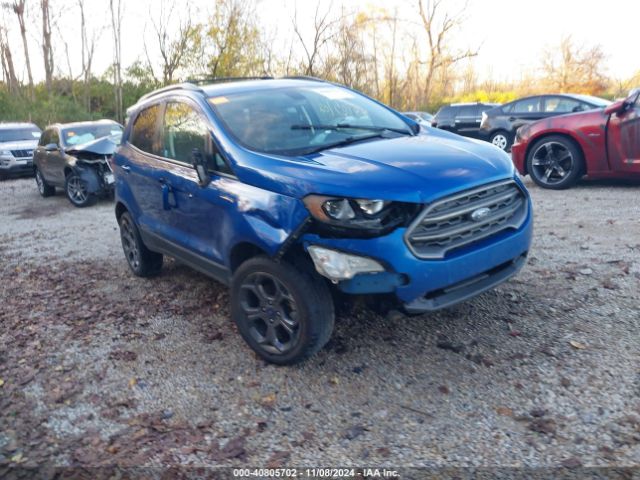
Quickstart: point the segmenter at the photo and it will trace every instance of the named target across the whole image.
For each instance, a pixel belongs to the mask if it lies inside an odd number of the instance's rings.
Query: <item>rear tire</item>
[[[232,316],[243,338],[258,355],[268,362],[281,365],[288,365],[300,362],[319,351],[329,341],[334,325],[334,305],[327,285],[318,275],[293,266],[285,262],[277,263],[266,256],[258,256],[243,263],[233,275],[231,287],[231,306]]]
[[[509,151],[513,142],[512,135],[507,132],[508,131],[500,130],[493,133],[490,138],[490,143],[504,151]]]
[[[38,168],[35,168],[35,178],[37,186],[39,192],[42,197],[47,197],[55,195],[55,187],[51,186],[47,184]]]
[[[120,227],[121,241],[126,260],[130,268],[135,275],[141,277],[149,277],[157,275],[161,270],[163,262],[163,255],[148,249],[143,242],[138,229],[133,220],[128,212],[124,212],[120,217],[118,222]]]
[[[540,139],[533,144],[527,156],[527,171],[537,185],[544,188],[558,190],[569,188],[584,174],[584,157],[580,149],[570,140],[562,136],[552,135]]]
[[[96,203],[97,199],[96,195],[89,192],[86,183],[76,172],[72,171],[67,174],[65,184],[65,192],[69,200],[75,207],[82,208],[90,206]]]

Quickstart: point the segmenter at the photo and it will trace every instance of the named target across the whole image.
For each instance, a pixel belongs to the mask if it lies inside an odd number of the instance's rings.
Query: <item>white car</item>
[[[37,145],[42,131],[33,123],[0,123],[0,179],[14,173],[33,173],[33,152]]]

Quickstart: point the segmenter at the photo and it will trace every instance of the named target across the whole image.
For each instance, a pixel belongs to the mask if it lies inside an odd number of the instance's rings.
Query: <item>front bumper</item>
[[[33,173],[33,159],[31,158],[0,157],[0,173],[6,174],[19,173]]]
[[[526,148],[527,144],[516,141],[518,143],[514,143],[511,148],[512,161],[515,167],[521,175],[526,175]]]
[[[530,199],[526,197],[529,203],[527,217],[519,229],[505,231],[461,249],[449,257],[438,260],[422,260],[413,255],[404,241],[405,228],[400,228],[384,237],[365,239],[324,238],[308,233],[301,238],[305,246],[317,245],[375,259],[386,267],[386,272],[371,274],[361,274],[348,281],[339,282],[337,286],[344,292],[353,294],[394,293],[407,310],[413,312],[429,311],[447,307],[470,298],[498,285],[517,273],[524,263],[531,244],[533,225]]]

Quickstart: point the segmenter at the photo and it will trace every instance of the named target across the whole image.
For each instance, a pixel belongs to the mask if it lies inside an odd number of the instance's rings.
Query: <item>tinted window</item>
[[[207,161],[209,170],[227,173],[231,172],[215,147],[208,127],[202,116],[192,107],[184,103],[172,102],[167,104],[164,116],[164,125],[162,137],[162,156],[182,162],[191,164],[193,150],[197,148]]]
[[[449,118],[453,116],[453,108],[451,107],[443,107],[437,112],[436,117],[439,118]]]
[[[141,111],[136,118],[133,125],[131,134],[130,143],[143,151],[154,154],[159,154],[159,146],[157,143],[156,130],[158,117],[160,109],[160,105],[154,105]]]
[[[514,113],[539,113],[541,109],[539,97],[522,100],[515,103],[510,111]]]
[[[467,117],[473,117],[477,116],[477,108],[476,104],[471,106],[464,106],[459,109],[458,116]]]
[[[37,140],[40,136],[40,131],[36,126],[30,127],[10,128],[0,129],[0,142],[11,142],[27,140]]]
[[[545,100],[544,112],[549,113],[564,113],[579,112],[590,108],[584,103],[574,99],[565,97],[547,97]]]

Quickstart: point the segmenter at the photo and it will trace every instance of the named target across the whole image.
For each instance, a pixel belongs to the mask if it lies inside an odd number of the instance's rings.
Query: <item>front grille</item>
[[[417,257],[425,259],[441,259],[454,250],[491,236],[508,229],[516,229],[521,226],[527,216],[527,203],[525,195],[515,182],[510,181],[495,183],[447,197],[428,205],[408,229],[405,238],[409,247]],[[481,217],[472,218],[473,213],[484,213]]]
[[[16,158],[31,158],[33,155],[33,150],[11,150],[12,155]]]

